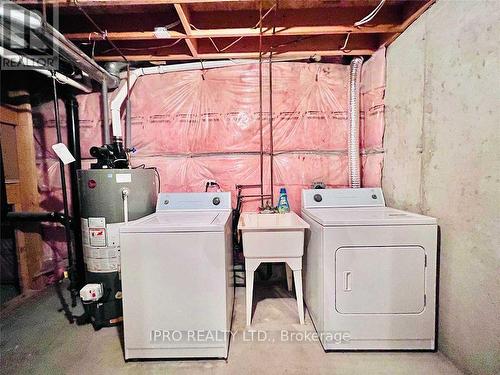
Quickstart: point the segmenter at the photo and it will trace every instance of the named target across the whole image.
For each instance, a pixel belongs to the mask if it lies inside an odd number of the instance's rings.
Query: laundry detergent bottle
[[[287,196],[286,190],[285,188],[281,188],[280,190],[280,194],[278,204],[278,212],[281,213],[286,213],[290,212],[290,208]]]

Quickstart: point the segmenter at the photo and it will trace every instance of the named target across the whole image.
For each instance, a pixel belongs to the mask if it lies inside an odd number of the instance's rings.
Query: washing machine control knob
[[[377,195],[376,194],[372,194],[371,198],[372,196],[372,199],[376,200],[374,199],[377,199]]]
[[[220,198],[218,197],[213,198],[213,201],[212,201],[214,205],[219,205],[220,203]]]
[[[321,202],[322,200],[322,195],[320,194],[315,194],[314,196],[314,200],[317,202]]]

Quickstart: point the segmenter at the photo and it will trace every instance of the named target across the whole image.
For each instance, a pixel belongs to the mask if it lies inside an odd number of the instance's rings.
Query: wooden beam
[[[190,14],[188,9],[187,6],[180,4],[174,4],[174,6],[187,36],[191,36],[191,31],[192,31],[190,23]]]
[[[194,58],[198,58],[197,46],[198,44],[196,40],[194,39],[185,39],[185,41],[189,49],[191,54]]]
[[[18,125],[16,128],[17,148],[17,152],[19,168],[19,186],[21,197],[21,207],[23,211],[34,212],[40,211],[40,206],[38,188],[38,175],[36,167],[36,158],[34,140],[31,105],[27,99],[25,103],[18,106]],[[24,246],[19,250],[25,254],[19,258],[26,260],[29,278],[29,282],[31,289],[37,289],[40,287],[37,283],[36,277],[40,271],[43,253],[42,246],[41,229],[39,224],[34,224],[30,226],[30,232],[23,232],[24,242]],[[12,97],[21,97],[28,98],[28,92],[17,92],[11,93]]]
[[[119,41],[140,40],[162,40],[157,38],[156,37],[153,31],[141,31],[137,32],[108,32],[107,37],[111,40]],[[86,41],[90,40],[101,41],[104,39],[100,35],[91,33],[67,33],[63,35],[68,39],[75,41]],[[183,39],[187,37],[187,35],[183,33],[173,30],[169,30],[169,37],[161,39]]]
[[[18,125],[17,124],[17,112],[9,108],[2,106],[0,106],[0,122],[14,126]]]
[[[145,54],[141,55],[128,55],[126,56],[129,61],[170,61],[174,60],[221,59],[258,59],[259,55],[259,52],[237,52],[233,53],[198,53],[197,57],[190,55],[182,54],[160,55],[149,55]],[[331,56],[354,55],[371,55],[376,51],[373,49],[357,49],[344,52],[337,50],[328,50],[290,51],[279,53],[272,53],[277,58],[307,58],[313,56]],[[96,56],[94,60],[103,62],[108,61],[115,61],[119,60],[120,56]]]
[[[324,35],[297,36],[291,36],[275,35],[274,38],[265,38],[262,44],[262,51],[267,52],[272,51],[276,54],[282,54],[296,56],[309,56],[322,53],[326,55],[343,55],[348,53],[339,50],[344,44],[347,34],[339,34],[334,36]],[[231,58],[253,58],[259,54],[259,37],[244,37],[233,44],[225,38],[213,38],[212,42],[207,39],[194,39],[199,43],[196,47],[197,55],[191,55],[194,57],[210,59]],[[154,60],[158,61],[167,60],[181,60],[188,52],[188,48],[167,48],[155,47],[158,41],[154,41],[155,46],[152,45],[153,41],[137,41],[131,42],[120,41],[121,45],[119,45],[131,60],[140,61]],[[374,34],[353,34],[349,40],[346,50],[354,50],[349,54],[358,53],[369,54],[378,49],[380,39]],[[110,51],[103,53],[96,50],[95,57],[102,62],[116,59],[116,53]],[[127,47],[134,47],[128,49],[131,53],[127,53]],[[215,49],[214,43],[219,47]]]
[[[23,211],[36,212],[40,210],[39,202],[38,183],[38,176],[36,167],[32,117],[28,94],[29,93],[21,91],[8,93],[10,97],[20,98],[24,98],[24,103],[11,109],[17,114],[15,129],[15,133],[16,151],[18,170],[18,178],[17,187],[12,186],[9,188],[11,200],[16,198],[15,211]],[[37,284],[37,277],[41,267],[42,255],[42,242],[40,232],[40,225],[34,224],[25,227],[27,230],[23,232],[16,230],[16,240],[20,281],[23,292],[29,289],[35,289],[42,286]],[[0,113],[0,121],[6,122],[8,118],[4,118],[6,112],[4,108]],[[17,189],[14,195],[13,189]],[[13,116],[10,116],[10,122]]]
[[[366,34],[385,33],[399,33],[403,31],[400,25],[389,24],[387,25],[379,25],[368,28],[358,28],[351,26],[325,26],[277,27],[274,35],[289,36],[328,35],[344,34],[349,33],[357,34],[360,33]],[[189,39],[214,38],[226,37],[230,38],[245,37],[255,37],[259,36],[259,29],[246,28],[213,29],[197,30],[191,29]],[[153,31],[142,31],[140,32],[108,32],[108,38],[114,40],[155,40],[156,38]],[[79,41],[96,40],[103,40],[100,35],[88,33],[65,33],[67,39]],[[170,35],[167,39],[181,39],[188,38],[188,35],[175,31],[169,31]],[[263,37],[273,37],[273,29],[268,28],[263,31]]]
[[[386,47],[392,43],[402,33],[428,9],[437,1],[435,0],[429,0],[418,8],[416,11],[411,11],[410,14],[401,25],[400,28],[401,30],[397,33],[393,34],[382,42],[381,47]]]
[[[353,26],[344,26],[340,25],[332,26],[309,26],[287,27],[276,27],[274,33],[272,28],[267,28],[263,30],[263,37],[272,37],[273,35],[288,36],[327,35],[354,33],[380,33],[395,32],[402,31],[398,25],[390,24],[388,25],[379,25],[369,28],[357,28]],[[259,28],[239,28],[231,29],[218,29],[196,30],[192,30],[192,36],[196,38],[232,37],[236,37],[245,36],[243,37],[259,36]]]
[[[198,58],[197,44],[196,40],[190,38],[192,35],[192,31],[190,23],[190,14],[188,9],[186,5],[180,4],[173,4],[176,10],[186,35],[186,39],[185,40],[188,47],[193,57]]]
[[[82,6],[88,7],[97,6],[127,6],[150,5],[177,4],[215,3],[218,2],[249,2],[251,3],[255,0],[79,0],[78,3]],[[74,7],[75,5],[73,1],[63,0],[44,0],[47,5],[56,5],[61,8],[70,7]],[[20,5],[40,5],[40,0],[15,0]]]
[[[7,199],[7,203],[15,206],[20,204],[21,199],[21,195],[19,187],[19,182],[17,181],[6,181],[5,187],[6,191]]]
[[[276,15],[272,11],[263,21],[263,28],[280,27],[286,28],[299,27],[334,26],[345,27],[344,31],[348,29],[353,29],[355,23],[373,11],[373,7],[362,1],[353,1],[351,6],[310,7],[300,8],[283,8],[281,3]],[[255,28],[259,21],[258,9],[248,9],[229,10],[221,7],[221,10],[192,10],[190,23],[194,25],[193,29],[207,30],[214,29],[247,28]],[[405,20],[405,16],[402,5],[398,3],[393,5],[384,5],[374,19],[367,25],[359,27],[360,31],[368,31],[378,26],[399,25]]]

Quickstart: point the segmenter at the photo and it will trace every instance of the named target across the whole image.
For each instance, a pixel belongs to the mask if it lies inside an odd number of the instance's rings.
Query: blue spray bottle
[[[281,188],[280,190],[280,194],[278,204],[278,212],[281,213],[286,213],[290,212],[290,208],[287,196],[286,190],[285,188]]]

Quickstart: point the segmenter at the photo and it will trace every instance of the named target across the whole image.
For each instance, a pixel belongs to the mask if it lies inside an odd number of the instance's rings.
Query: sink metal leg
[[[291,292],[292,292],[293,280],[293,275],[292,270],[289,265],[285,263],[286,274],[288,291]]]
[[[302,280],[302,271],[300,270],[294,270],[293,273],[295,284],[298,311],[300,324],[304,324],[304,310],[303,301]]]
[[[252,269],[251,271],[247,270],[246,273],[246,324],[248,327],[251,323],[252,306],[253,290],[254,276],[254,272]]]
[[[254,274],[260,262],[252,259],[245,259],[245,265],[246,273],[245,271],[246,279],[245,281],[246,285],[246,324],[247,326],[251,325],[251,320],[253,297]]]

